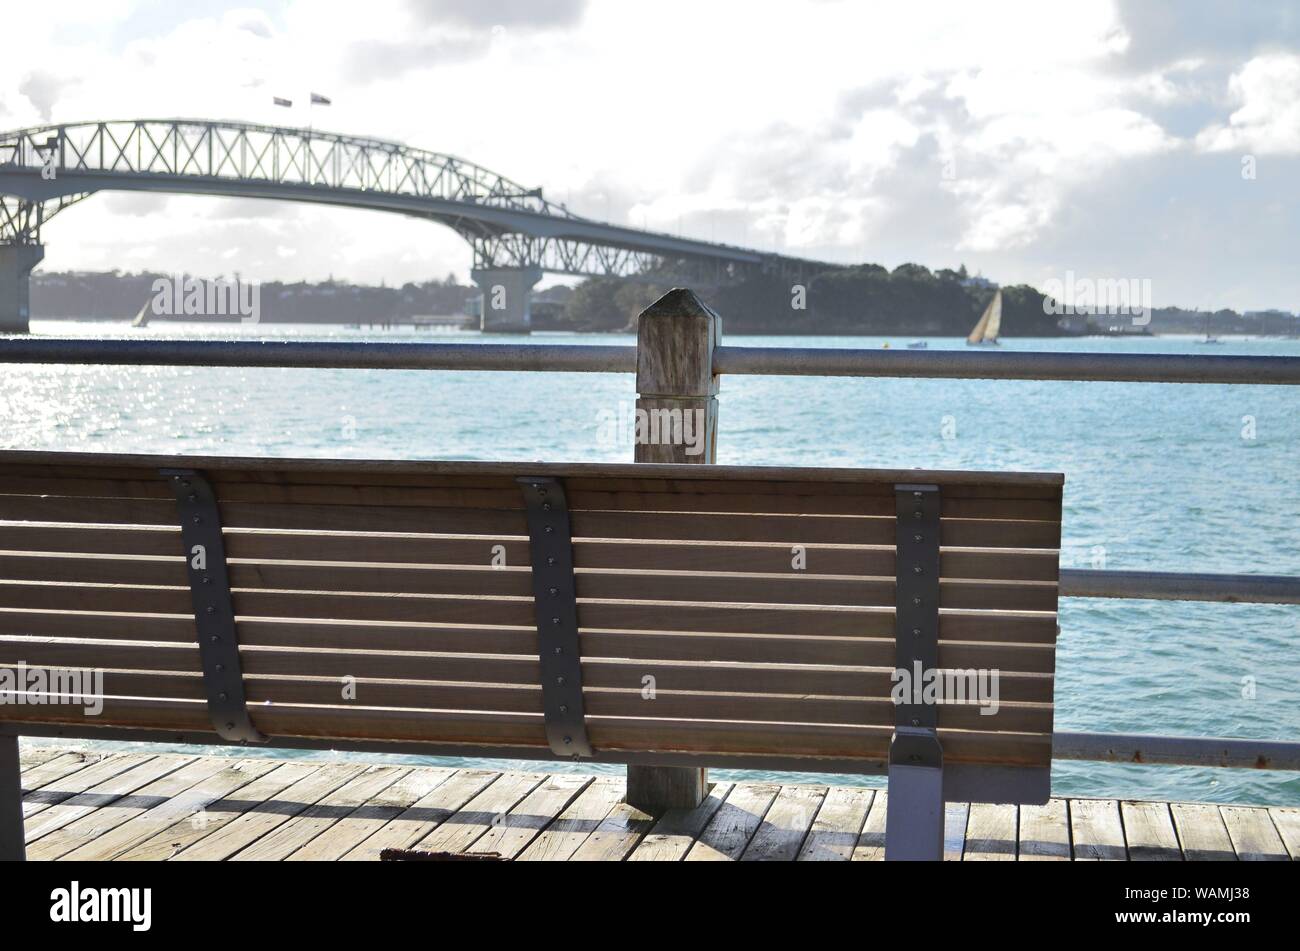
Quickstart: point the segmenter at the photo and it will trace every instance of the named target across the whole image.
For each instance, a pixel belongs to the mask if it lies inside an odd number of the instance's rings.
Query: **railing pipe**
[[[1063,597],[1108,598],[1282,604],[1300,604],[1300,577],[1290,576],[1169,572],[1063,569],[1060,573],[1059,595]]]
[[[1057,760],[1075,760],[1141,764],[1244,768],[1275,770],[1300,770],[1300,742],[1287,741],[1101,733],[1056,732],[1053,736],[1053,758]]]

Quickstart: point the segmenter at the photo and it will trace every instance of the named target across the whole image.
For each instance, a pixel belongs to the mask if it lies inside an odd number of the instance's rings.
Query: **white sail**
[[[968,337],[967,343],[972,346],[986,343],[995,344],[1000,332],[1002,309],[1001,291],[998,289]]]

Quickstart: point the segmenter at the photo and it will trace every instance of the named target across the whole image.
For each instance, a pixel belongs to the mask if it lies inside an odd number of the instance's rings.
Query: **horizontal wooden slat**
[[[254,561],[281,560],[294,561],[484,566],[491,562],[497,542],[478,538],[429,538],[410,536],[370,536],[229,531],[224,534],[229,558]],[[577,568],[781,573],[792,569],[791,547],[777,544],[705,543],[684,544],[668,542],[637,543],[579,540],[573,544]],[[9,551],[172,556],[182,551],[179,528],[77,527],[11,524],[0,526],[0,544]],[[947,550],[942,553],[942,575],[952,579],[1014,579],[1032,581],[1056,581],[1059,573],[1055,550]],[[805,570],[818,575],[894,576],[894,548],[890,546],[805,546]],[[501,539],[506,565],[521,566],[529,564],[525,539]]]
[[[707,573],[644,574],[579,571],[576,580],[579,599],[637,599],[803,605],[892,606],[895,598],[893,578],[840,578],[792,572],[784,576]],[[473,596],[532,597],[531,577],[528,568],[417,568],[393,566],[261,563],[230,562],[229,581],[235,588],[407,594],[459,594]],[[189,584],[182,556],[149,559],[84,556],[60,557],[0,554],[0,581],[40,581],[177,586]],[[940,607],[1018,610],[1056,610],[1056,584],[982,581],[962,582],[942,581]]]
[[[731,513],[872,516],[893,516],[895,503],[890,485],[865,485],[856,493],[827,493],[812,484],[790,485],[788,491],[747,491],[748,487],[719,482],[709,492],[682,482],[657,492],[625,488],[621,482],[594,482],[599,488],[569,487],[568,503],[572,511]],[[280,506],[331,505],[521,510],[523,498],[517,485],[495,488],[447,486],[432,478],[427,485],[397,486],[357,484],[269,484],[222,480],[215,481],[216,497],[224,503],[256,503]],[[0,495],[30,495],[90,499],[172,499],[172,491],[164,479],[108,479],[87,474],[85,478],[54,478],[0,473]],[[1006,497],[970,497],[952,493],[944,495],[941,512],[947,518],[1060,520],[1060,503],[1050,499]]]
[[[737,722],[802,723],[889,726],[895,721],[895,708],[891,700],[823,697],[659,692],[650,700],[639,690],[605,690],[590,688],[583,693],[587,716],[720,720]],[[341,681],[246,677],[245,694],[251,708],[266,704],[305,704],[323,707],[443,710],[541,714],[543,708],[541,686],[528,686],[380,681],[349,681],[345,688]],[[1051,705],[1000,703],[995,712],[985,713],[977,702],[944,705],[938,708],[941,728],[1047,734],[1052,730]],[[102,690],[93,695],[206,701],[206,695],[201,676],[111,670],[102,675]],[[49,668],[29,670],[29,674],[55,674]]]
[[[587,632],[580,633],[583,657],[637,660],[837,665],[893,667],[894,661],[893,639],[852,637],[716,635],[649,632]],[[238,623],[240,643],[246,646],[322,649],[518,655],[536,657],[538,649],[535,631],[523,628],[467,628],[358,623],[245,620]],[[191,619],[94,613],[76,614],[7,609],[0,611],[0,635],[73,639],[128,640],[190,645],[196,638]],[[1004,672],[1053,673],[1055,648],[1049,644],[1009,644],[941,641],[939,663],[946,668],[996,669]]]
[[[653,677],[657,690],[670,691],[832,696],[862,698],[890,696],[892,669],[833,666],[726,663],[692,663],[583,657],[583,686],[641,691],[644,677]],[[432,681],[533,685],[539,683],[540,669],[536,656],[513,656],[394,653],[341,653],[311,650],[245,648],[240,653],[245,675]],[[199,672],[197,645],[150,644],[0,638],[0,664],[169,672]],[[1051,702],[1051,674],[1005,673],[1000,678],[1000,699],[1010,702]]]
[[[795,515],[706,514],[674,512],[587,512],[573,512],[571,522],[573,537],[654,540],[777,542],[793,545],[824,544],[891,544],[894,540],[894,519],[890,517]],[[222,501],[220,508],[224,527],[303,531],[464,535],[499,538],[527,536],[523,510],[337,505],[278,505]],[[160,499],[76,499],[55,497],[0,495],[0,520],[165,526],[176,523],[175,504]],[[942,520],[942,543],[948,547],[1059,548],[1060,528],[1056,521],[951,518]]]
[[[850,758],[879,763],[887,754],[892,727],[793,724],[776,731],[767,723],[718,723],[688,720],[592,717],[588,719],[588,737],[598,750],[770,755]],[[380,733],[390,740],[437,743],[493,744],[545,748],[542,720],[539,715],[404,711],[276,705],[254,712],[255,724],[268,735],[370,740]],[[103,726],[125,726],[210,732],[203,706],[197,702],[109,699],[99,715],[88,719],[79,707],[20,705],[0,709],[0,719],[12,721],[65,722]],[[1046,765],[1050,760],[1050,736],[940,730],[946,762],[975,762],[1011,765]]]
[[[579,624],[584,629],[841,636],[893,636],[893,608],[824,607],[804,608],[777,605],[586,601],[579,603]],[[376,595],[232,589],[236,617],[270,617],[274,618],[496,625],[530,627],[536,622],[532,599],[470,598],[415,595]],[[192,610],[189,588],[8,582],[0,584],[0,608],[48,609],[57,606],[70,611],[130,612],[150,614],[189,614]],[[940,611],[940,639],[991,641],[1010,643],[1053,643],[1056,635],[1056,614],[1045,612],[990,612],[952,609]]]

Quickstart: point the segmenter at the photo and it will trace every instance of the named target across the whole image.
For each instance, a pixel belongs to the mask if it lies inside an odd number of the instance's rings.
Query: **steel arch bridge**
[[[44,222],[93,193],[112,190],[195,194],[287,200],[386,211],[431,220],[452,228],[471,245],[475,270],[519,269],[587,276],[637,277],[719,284],[758,272],[805,279],[834,265],[619,226],[582,217],[545,198],[540,188],[526,188],[475,163],[389,141],[311,130],[225,121],[161,119],[94,122],[44,126],[0,133],[0,245],[37,245]]]

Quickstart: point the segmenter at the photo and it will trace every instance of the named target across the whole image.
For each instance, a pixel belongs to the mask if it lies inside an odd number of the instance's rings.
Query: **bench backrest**
[[[999,710],[984,716],[976,702],[941,706],[937,719],[945,763],[1045,770],[1050,765],[1062,477],[1050,474],[668,466],[246,460],[0,452],[0,667],[105,669],[103,710],[93,717],[74,705],[0,704],[0,722],[65,725],[84,736],[112,726],[212,740],[211,694],[197,642],[206,624],[190,554],[190,515],[164,470],[196,470],[217,499],[246,701],[253,726],[272,739],[397,742],[430,750],[549,756],[559,751],[545,721],[543,684],[553,671],[545,597],[567,595],[529,569],[549,538],[529,514],[530,480],[554,479],[571,536],[586,737],[597,759],[702,757],[710,766],[794,764],[810,769],[875,771],[884,767],[895,722],[891,677],[894,668],[899,484],[935,485],[940,504],[939,667],[999,671]]]

